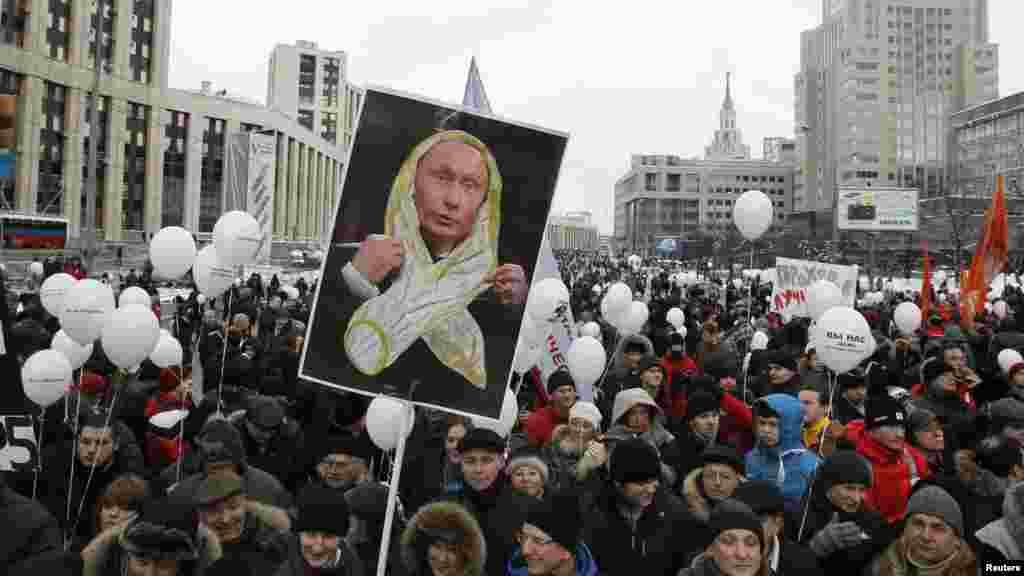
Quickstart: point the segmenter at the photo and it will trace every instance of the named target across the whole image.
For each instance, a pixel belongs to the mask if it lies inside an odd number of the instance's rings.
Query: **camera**
[[[858,221],[873,220],[876,215],[876,207],[868,205],[852,205],[848,207],[848,220],[853,221]]]

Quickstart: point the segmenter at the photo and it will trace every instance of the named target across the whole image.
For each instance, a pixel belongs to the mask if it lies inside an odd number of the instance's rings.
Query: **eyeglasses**
[[[525,547],[528,543],[534,546],[540,547],[552,544],[555,540],[548,538],[542,538],[524,533],[525,532],[519,532],[515,537],[516,542],[522,547]]]

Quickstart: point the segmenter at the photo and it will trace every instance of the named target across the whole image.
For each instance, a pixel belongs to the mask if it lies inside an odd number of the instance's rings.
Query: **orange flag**
[[[1005,267],[1008,257],[1008,225],[1002,175],[996,177],[996,184],[991,207],[987,210],[981,238],[976,248],[975,256],[972,261],[967,283],[961,289],[963,312],[973,315],[983,312],[988,288],[995,277]],[[973,304],[973,310],[966,307]]]
[[[921,305],[922,321],[926,323],[931,306],[931,284],[932,282],[927,241],[922,241],[923,270],[923,277],[921,293]]]

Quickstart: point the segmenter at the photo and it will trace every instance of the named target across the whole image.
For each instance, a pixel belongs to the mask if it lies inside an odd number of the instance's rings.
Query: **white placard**
[[[914,189],[859,188],[855,189],[841,188],[838,201],[838,229],[843,230],[872,231],[917,231],[919,226],[918,213],[918,191]]]
[[[835,284],[842,292],[841,305],[853,307],[855,303],[858,275],[858,266],[846,266],[810,261],[781,258],[776,258],[775,274],[773,280],[773,291],[771,299],[771,311],[781,314],[786,318],[799,317],[811,317],[807,304],[807,292],[811,285],[820,280],[826,280]]]

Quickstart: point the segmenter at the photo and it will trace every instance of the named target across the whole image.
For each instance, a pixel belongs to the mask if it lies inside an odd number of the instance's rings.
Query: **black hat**
[[[616,445],[610,457],[610,474],[613,480],[620,483],[635,482],[644,482],[659,478],[661,473],[661,464],[660,457],[656,449],[645,440],[637,439],[629,439]]]
[[[908,416],[907,430],[908,434],[913,434],[927,428],[934,421],[938,420],[937,415],[930,410],[923,408],[917,408]]]
[[[165,498],[147,503],[138,517],[125,527],[118,538],[121,548],[133,556],[150,559],[188,561],[196,560],[199,555],[199,547],[196,540],[198,528],[198,518],[190,506],[182,506],[172,503]]]
[[[782,514],[785,510],[785,501],[779,485],[775,482],[763,480],[755,480],[739,484],[733,493],[731,497],[749,506],[756,515],[774,514]]]
[[[722,532],[735,529],[746,530],[755,534],[761,545],[761,549],[764,550],[764,535],[762,523],[758,517],[748,505],[734,499],[726,499],[717,505],[710,515],[709,526],[711,533],[711,540],[714,541]]]
[[[369,464],[374,455],[375,448],[365,435],[358,438],[351,436],[338,434],[329,436],[326,438],[318,453],[318,462],[329,455],[336,454],[344,454],[356,458],[362,459],[365,463]]]
[[[901,405],[887,394],[869,397],[866,404],[865,430],[871,430],[883,426],[896,426],[905,427],[907,423],[907,416],[905,411]]]
[[[582,525],[578,499],[575,493],[571,491],[557,492],[541,500],[534,501],[528,508],[524,524],[529,524],[541,530],[555,542],[571,553],[575,554],[580,535]]]
[[[364,482],[345,492],[345,499],[352,515],[375,524],[381,524],[385,520],[388,495],[388,487],[378,482]]]
[[[280,402],[274,398],[256,395],[249,399],[246,414],[247,419],[260,428],[265,429],[276,429],[283,423],[286,415],[284,408]]]
[[[954,372],[954,368],[939,358],[935,358],[925,362],[921,368],[922,382],[925,387],[929,386],[934,380],[943,374],[947,373]]]
[[[767,397],[762,397],[753,404],[753,413],[755,416],[767,418],[781,418],[779,412],[775,410],[767,399]]]
[[[855,369],[843,374],[838,375],[837,379],[839,388],[842,390],[846,390],[852,388],[867,387],[867,375],[857,367]]]
[[[995,445],[979,451],[979,460],[985,469],[990,470],[992,473],[1001,478],[1007,478],[1015,466],[1024,466],[1024,451],[1011,442],[1003,440],[996,443]]]
[[[736,450],[727,445],[715,444],[708,447],[704,452],[702,456],[702,463],[705,465],[714,463],[727,465],[733,468],[737,473],[741,475],[745,474],[745,463]]]
[[[872,486],[872,473],[867,462],[857,453],[851,450],[837,450],[822,463],[817,472],[820,477],[826,492],[836,485],[845,484],[855,484],[867,487]]]
[[[226,419],[218,418],[209,421],[204,425],[197,439],[197,444],[204,463],[231,461],[240,467],[245,461],[245,449],[241,434],[237,427]]]
[[[704,391],[700,391],[689,397],[687,401],[686,414],[686,420],[689,421],[702,414],[709,412],[718,412],[720,408],[720,402],[712,395]]]
[[[547,384],[547,391],[549,395],[553,393],[563,386],[572,386],[575,390],[575,384],[571,375],[567,369],[558,369],[549,376]]]
[[[795,372],[798,370],[797,356],[783,349],[777,349],[761,357],[761,365],[767,368],[769,365],[777,365]]]
[[[475,428],[468,431],[459,444],[458,451],[462,453],[473,450],[481,450],[501,454],[505,452],[506,444],[505,440],[495,432],[491,430],[483,428]]]
[[[632,337],[631,339],[627,340],[623,348],[623,354],[634,353],[646,354],[648,350],[643,341]]]
[[[685,340],[681,333],[673,331],[669,336],[669,342],[670,348],[678,347],[681,349],[685,344]]]
[[[332,489],[314,484],[304,489],[299,495],[297,500],[298,516],[292,527],[293,532],[317,532],[342,536],[347,535],[349,522],[349,508],[344,494]]]

